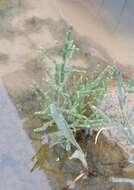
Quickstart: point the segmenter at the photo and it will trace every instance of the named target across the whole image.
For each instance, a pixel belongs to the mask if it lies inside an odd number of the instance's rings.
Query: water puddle
[[[124,37],[133,37],[134,27],[134,21],[133,19],[134,15],[133,13],[134,3],[133,1],[125,0],[119,0],[116,2],[111,1],[113,0],[104,0],[100,2],[99,0],[94,1],[94,2],[97,6],[100,11],[102,18],[106,21],[108,26],[110,27],[113,32],[118,33],[122,35],[123,33]],[[104,13],[104,17],[103,15]]]
[[[118,35],[118,38],[123,41],[124,41],[124,45],[126,46],[129,51],[129,56],[131,57],[133,56],[134,44],[133,38],[134,28],[134,16],[133,11],[134,7],[134,3],[133,1],[125,0],[119,0],[116,2],[111,1],[113,0],[104,0],[100,2],[99,0],[96,0],[95,3],[100,11],[100,17],[101,17],[104,22],[105,20],[106,25],[113,34]]]
[[[24,131],[23,128],[23,124],[18,115],[16,109],[12,103],[2,83],[0,81],[0,125],[1,129],[0,146],[1,157],[0,162],[0,189],[3,190],[28,190],[32,189],[35,190],[39,189],[40,190],[44,189],[49,190],[51,189],[48,182],[47,177],[41,172],[31,173],[30,170],[33,164],[31,160],[32,156],[34,155],[34,151],[32,147],[31,143]]]
[[[81,166],[79,162],[73,161],[68,160],[64,154],[62,153],[64,152],[62,148],[56,148],[53,150],[46,144],[43,145],[43,142],[46,143],[40,139],[44,139],[47,137],[47,133],[45,134],[35,134],[32,130],[40,126],[41,126],[41,121],[32,117],[28,119],[27,119],[25,123],[24,128],[32,142],[32,144],[36,152],[36,153],[33,158],[33,165],[32,172],[35,173],[39,170],[39,171],[43,171],[47,175],[53,190],[66,190],[66,188],[65,188],[67,184],[71,184],[74,178],[79,175],[80,169],[81,171]],[[87,190],[91,189],[92,190],[113,190],[111,189],[118,190],[133,190],[134,186],[134,181],[132,177],[131,179],[125,178],[120,178],[116,176],[111,177],[113,176],[108,177],[101,175],[98,172],[96,175],[82,180],[75,184],[75,189],[78,190],[83,190],[83,189]]]
[[[133,50],[134,49],[133,42],[133,33],[134,29],[133,16],[133,12],[134,4],[132,1],[124,0],[115,1],[111,0],[105,0],[99,1],[101,0],[92,1],[94,0],[88,1],[79,1],[81,0],[75,1],[72,0],[68,2],[64,0],[56,0],[57,6],[62,14],[61,15],[74,25],[81,35],[88,37],[90,40],[90,44],[95,44],[94,47],[96,46],[101,52],[102,48],[111,56],[114,61],[119,62],[120,65],[130,71],[133,66],[133,55],[134,57]]]

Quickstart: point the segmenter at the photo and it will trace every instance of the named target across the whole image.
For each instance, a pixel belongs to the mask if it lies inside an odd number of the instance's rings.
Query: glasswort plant
[[[94,129],[97,125],[98,129],[102,120],[97,114],[92,112],[92,105],[98,105],[103,99],[107,93],[108,85],[112,77],[115,70],[114,66],[107,66],[101,71],[98,69],[100,65],[97,65],[93,73],[89,74],[87,71],[78,69],[71,66],[70,61],[77,49],[72,38],[72,34],[73,30],[72,25],[68,31],[64,42],[61,48],[61,59],[59,63],[57,63],[56,57],[51,54],[46,50],[40,49],[37,61],[40,66],[45,70],[47,81],[47,90],[42,89],[39,85],[35,84],[33,86],[33,90],[37,97],[39,101],[41,106],[41,110],[35,113],[37,116],[41,116],[45,117],[45,121],[42,127],[38,128],[33,131],[38,132],[46,131],[49,127],[54,127],[56,131],[48,134],[48,143],[55,145],[63,144],[61,145],[64,146],[64,150],[68,152],[70,159],[79,159],[83,166],[85,171],[89,171],[85,152],[81,147],[77,138],[77,132],[81,132],[81,130],[86,130],[88,131],[93,128]],[[52,63],[53,69],[49,69],[46,60]]]

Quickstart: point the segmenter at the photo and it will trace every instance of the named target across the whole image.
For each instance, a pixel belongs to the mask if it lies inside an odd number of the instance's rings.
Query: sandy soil
[[[40,1],[32,0],[16,1],[15,3],[12,0],[0,1],[0,12],[5,13],[0,15],[0,22],[1,26],[0,31],[0,77],[4,82],[9,92],[12,96],[16,98],[20,97],[27,91],[34,80],[40,81],[41,73],[39,73],[34,69],[32,69],[37,53],[38,48],[42,47],[46,48],[51,49],[55,48],[56,41],[64,38],[67,26],[63,20],[64,20],[68,23],[72,23],[74,27],[77,32],[77,37],[75,37],[76,44],[83,49],[84,53],[89,55],[90,53],[94,57],[98,57],[102,62],[103,58],[108,62],[113,60],[117,60],[122,67],[127,66],[128,71],[130,66],[132,66],[132,60],[130,60],[127,51],[123,45],[126,42],[122,40],[120,42],[121,37],[116,36],[107,28],[105,24],[98,15],[98,10],[93,4],[86,1],[76,0],[72,0],[68,1],[64,0],[38,0]],[[73,64],[79,66],[85,66],[83,57],[79,57],[73,61]]]
[[[127,50],[124,45],[125,41],[121,40],[120,41],[121,37],[116,36],[111,33],[103,22],[98,15],[98,10],[86,1],[76,0],[72,0],[68,1],[64,0],[52,0],[54,1],[46,0],[39,0],[38,2],[34,0],[16,1],[9,0],[7,1],[0,1],[0,11],[5,14],[0,15],[0,22],[1,26],[0,31],[0,77],[9,78],[11,84],[11,78],[13,78],[8,75],[16,76],[14,77],[21,82],[22,75],[16,78],[18,72],[26,70],[28,65],[36,56],[37,49],[42,46],[46,48],[53,48],[56,41],[60,39],[64,36],[65,30],[65,23],[60,19],[64,19],[68,22],[73,24],[78,33],[82,38],[80,41],[81,46],[85,51],[89,51],[96,50],[92,53],[96,53],[102,56],[108,56],[112,58],[111,60],[117,60],[123,66],[128,66],[126,67],[132,66],[132,62],[129,58]],[[82,65],[83,61],[79,61],[78,65]],[[84,43],[88,41],[88,44]]]

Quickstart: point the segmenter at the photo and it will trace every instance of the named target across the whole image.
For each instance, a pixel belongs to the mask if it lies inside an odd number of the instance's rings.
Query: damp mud
[[[133,45],[129,35],[130,31],[125,31],[122,22],[119,20],[117,24],[112,16],[113,12],[111,12],[105,3],[100,6],[100,1],[62,0],[38,0],[40,1],[32,0],[0,0],[0,82],[0,112],[1,130],[0,147],[1,151],[0,168],[0,174],[1,178],[0,185],[0,190],[25,190],[36,189],[40,190],[44,189],[62,190],[64,186],[77,176],[81,166],[76,162],[65,162],[64,158],[61,163],[56,161],[58,152],[51,152],[47,146],[42,145],[41,140],[41,136],[33,133],[33,128],[40,126],[40,121],[36,120],[31,116],[34,110],[33,107],[34,97],[31,93],[31,84],[35,81],[42,85],[42,80],[43,74],[35,65],[37,55],[37,51],[41,46],[52,52],[56,50],[55,43],[60,40],[64,39],[67,28],[70,23],[74,26],[75,33],[74,38],[76,46],[80,48],[80,53],[73,59],[72,64],[77,67],[88,68],[95,63],[100,63],[103,65],[110,63],[117,62],[125,73],[129,73],[133,74]],[[105,167],[102,160],[91,160],[96,163],[96,166],[98,175],[81,181],[75,188],[77,190],[89,189],[96,190],[134,190],[133,173],[132,168],[127,161],[124,166],[115,164],[120,171],[126,171],[127,175],[125,176],[115,174],[109,165],[113,162],[106,157],[106,161],[110,164]],[[116,146],[116,150],[111,157],[118,159],[113,161],[120,163],[117,156],[120,149]],[[99,147],[95,147],[98,154],[106,151]],[[90,150],[93,146],[93,141],[87,143]],[[95,156],[92,150],[88,154],[97,159],[97,154]],[[107,146],[113,147],[110,142],[105,139]],[[107,168],[113,173],[104,174]],[[89,164],[94,165],[89,158]],[[121,156],[120,159],[128,159]],[[30,172],[33,167],[33,173]],[[58,51],[55,52],[58,56]],[[17,112],[21,113],[19,116]],[[104,143],[102,137],[102,144]],[[119,23],[118,28],[116,25]],[[32,159],[35,154],[34,160]]]

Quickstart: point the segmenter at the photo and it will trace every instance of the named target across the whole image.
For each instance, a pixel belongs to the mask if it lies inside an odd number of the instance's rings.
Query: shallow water
[[[29,189],[36,190],[43,190],[41,189],[47,190],[51,190],[47,177],[41,172],[31,173],[30,171],[32,167],[33,164],[31,159],[34,153],[34,149],[32,147],[31,143],[23,129],[23,124],[17,113],[16,109],[12,103],[1,81],[0,84],[0,128],[1,132],[0,139],[0,155],[1,153],[0,160],[0,190],[31,190]]]
[[[62,14],[61,15],[74,25],[77,29],[81,35],[86,36],[90,39],[90,45],[92,41],[98,45],[97,50],[102,48],[112,57],[113,61],[118,62],[121,66],[132,72],[133,67],[134,47],[134,43],[133,36],[134,26],[133,13],[134,5],[133,1],[129,0],[125,1],[126,0],[118,0],[120,1],[112,0],[98,0],[94,1],[94,0],[85,1],[77,0],[79,1],[71,0],[67,2],[64,0],[56,0],[57,6]]]
[[[119,1],[113,0],[103,0],[101,1],[99,0],[94,1],[100,11],[100,15],[106,22],[106,23],[113,33],[115,33],[121,35],[122,37],[123,38],[127,40],[129,45],[130,45],[130,49],[134,47],[133,33],[134,35],[134,1],[130,0],[117,0]]]
[[[62,148],[55,148],[54,150],[50,149],[48,145],[44,144],[43,146],[42,143],[46,141],[45,140],[41,141],[41,139],[43,139],[47,138],[47,133],[41,135],[33,133],[33,129],[38,127],[42,125],[40,120],[38,120],[32,117],[29,117],[25,122],[24,128],[32,142],[33,147],[36,151],[36,153],[33,160],[34,162],[32,171],[35,172],[39,170],[44,172],[45,173],[46,173],[50,183],[53,190],[68,190],[65,188],[67,184],[72,184],[72,182],[80,173],[81,169],[81,165],[79,162],[73,161],[68,160]],[[75,190],[107,190],[133,190],[134,186],[134,179],[132,178],[119,178],[115,176],[106,177],[97,173],[96,174],[95,176],[90,176],[90,177],[80,181],[75,184]],[[58,158],[60,158],[60,161],[57,161]]]
[[[111,29],[115,32],[119,32],[124,34],[125,35],[133,37],[134,29],[134,11],[133,13],[134,7],[134,1],[130,0],[120,0],[116,1],[110,0],[105,0],[99,1],[101,0],[96,0],[95,3],[101,10],[102,13],[101,16],[103,13],[106,14],[104,19],[106,19],[107,23]]]

